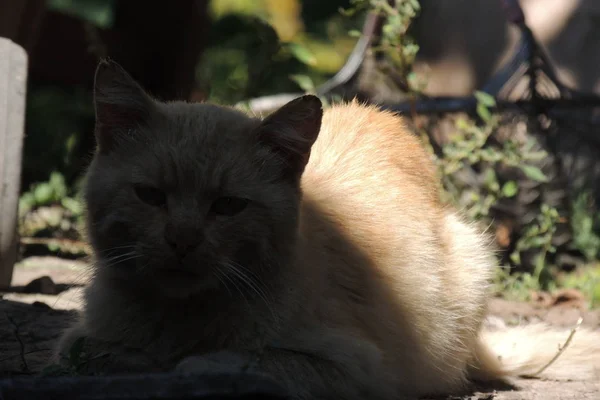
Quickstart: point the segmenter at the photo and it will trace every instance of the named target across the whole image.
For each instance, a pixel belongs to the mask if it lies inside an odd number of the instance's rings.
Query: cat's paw
[[[226,350],[202,355],[188,356],[178,363],[175,368],[175,372],[186,374],[220,374],[237,373],[255,370],[255,358],[245,354]]]
[[[161,371],[156,361],[139,349],[131,349],[115,343],[109,343],[90,336],[81,326],[77,325],[66,331],[60,340],[57,348],[44,372],[46,374],[68,374],[91,375],[114,373],[155,372]]]
[[[271,348],[295,351],[306,354],[314,355],[344,367],[348,371],[355,375],[376,377],[383,372],[383,358],[381,350],[373,343],[362,338],[347,334],[341,331],[325,328],[320,329],[297,331],[295,335],[291,335],[277,343],[271,344]]]

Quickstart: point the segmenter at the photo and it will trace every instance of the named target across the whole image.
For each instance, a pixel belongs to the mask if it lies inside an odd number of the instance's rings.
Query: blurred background
[[[413,132],[424,140],[439,168],[446,197],[470,217],[487,225],[497,241],[501,266],[495,282],[497,292],[505,297],[524,300],[559,291],[584,298],[587,305],[600,306],[600,216],[598,212],[600,161],[600,134],[597,109],[600,81],[600,3],[596,0],[407,0],[179,0],[174,2],[139,0],[0,0],[0,34],[23,46],[29,56],[25,138],[19,214],[20,258],[49,254],[70,259],[89,257],[82,230],[83,209],[79,194],[85,168],[94,150],[92,88],[94,70],[99,59],[109,56],[121,64],[157,98],[233,104],[264,116],[289,96],[311,91],[329,102],[355,97],[404,113]],[[524,20],[515,6],[521,4]]]

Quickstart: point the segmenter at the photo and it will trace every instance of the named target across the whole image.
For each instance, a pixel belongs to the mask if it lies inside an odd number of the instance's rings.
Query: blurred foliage
[[[589,191],[583,191],[576,196],[572,204],[571,218],[570,220],[572,228],[574,232],[574,237],[573,246],[581,251],[587,260],[591,262],[598,259],[600,255],[600,236],[598,232],[600,231],[600,214],[593,197]]]
[[[210,9],[214,20],[208,39],[209,44],[198,67],[197,80],[209,101],[225,104],[234,104],[250,98],[274,93],[293,92],[303,89],[297,78],[310,81],[315,85],[320,84],[340,69],[355,45],[356,39],[349,36],[348,31],[362,24],[362,16],[347,18],[340,13],[340,8],[351,4],[346,0],[334,0],[317,4],[295,0],[212,0]]]
[[[88,158],[89,154],[82,154],[79,150],[86,141],[94,140],[93,135],[94,111],[89,92],[81,88],[73,87],[40,86],[29,84],[27,100],[27,135],[24,145],[23,182],[25,186],[31,183],[48,179],[52,170],[60,171],[71,184],[80,172],[82,160]]]
[[[514,180],[504,180],[499,172],[509,169],[520,171],[522,179],[546,183],[548,179],[536,163],[547,156],[546,152],[537,150],[537,140],[530,134],[525,142],[510,138],[491,140],[501,127],[500,117],[490,112],[489,107],[494,106],[494,99],[483,93],[475,93],[478,100],[477,115],[473,118],[467,116],[456,119],[455,133],[442,148],[442,154],[436,156],[427,136],[421,132],[423,138],[437,164],[442,181],[444,199],[456,206],[471,219],[490,227],[494,225],[492,209],[504,199],[516,197],[520,190],[519,183]],[[514,266],[522,265],[521,254],[534,249],[533,270],[516,273],[508,264],[499,268],[494,279],[495,291],[510,299],[528,300],[533,292],[552,291],[564,288],[574,288],[581,291],[592,306],[600,306],[600,270],[596,266],[600,242],[597,232],[598,213],[589,193],[582,193],[573,203],[569,215],[561,216],[556,209],[542,202],[533,221],[524,227],[514,246],[509,258]],[[590,265],[578,269],[576,274],[566,274],[553,266],[549,255],[557,251],[552,242],[559,222],[564,217],[568,218],[575,236],[571,247],[585,255]]]
[[[456,130],[442,149],[442,154],[435,157],[442,182],[444,200],[453,203],[471,220],[482,221],[488,226],[493,223],[491,209],[504,198],[511,198],[517,195],[519,187],[516,181],[510,180],[503,182],[497,174],[497,170],[509,168],[521,170],[523,175],[530,179],[543,182],[547,180],[543,172],[535,165],[535,161],[546,157],[547,153],[533,150],[536,142],[531,136],[524,145],[509,137],[501,141],[490,140],[500,126],[500,118],[489,111],[495,104],[495,100],[484,92],[476,92],[478,103],[476,110],[478,119],[463,117],[457,119],[455,125]],[[520,264],[520,252],[533,248],[541,250],[536,263],[536,267],[531,276],[539,288],[543,288],[547,277],[547,265],[546,254],[555,251],[551,243],[558,217],[557,211],[543,204],[535,221],[525,229],[525,233],[520,237],[510,258],[516,264]],[[422,131],[422,136],[427,143],[427,135]],[[433,147],[429,145],[430,152],[434,155]]]
[[[450,141],[443,146],[443,155],[437,159],[446,196],[463,208],[471,219],[478,219],[489,216],[490,208],[501,199],[507,197],[514,197],[518,191],[518,184],[514,181],[500,182],[496,173],[499,166],[521,169],[525,175],[531,179],[543,182],[547,179],[542,172],[533,162],[546,157],[546,152],[532,151],[536,140],[532,136],[523,147],[516,141],[509,138],[500,142],[490,141],[491,137],[499,127],[500,121],[499,117],[490,113],[489,108],[494,106],[495,100],[484,92],[477,92],[476,96],[479,101],[477,108],[477,113],[481,123],[477,123],[473,119],[459,118],[456,122],[456,133],[450,137]],[[484,170],[482,185],[470,185],[459,178],[459,173],[474,166]]]
[[[112,11],[116,0],[49,0],[47,4],[49,8],[60,11],[67,14],[81,18],[100,27],[111,27],[113,20],[113,15]]]
[[[23,243],[27,245],[45,248],[52,252],[57,252],[63,255],[84,255],[89,253],[88,246],[80,239],[83,235],[84,221],[83,203],[80,197],[80,183],[71,188],[68,187],[62,174],[55,171],[52,172],[48,181],[34,184],[28,190],[21,195],[19,203],[19,234]]]
[[[600,307],[600,265],[596,264],[585,268],[581,268],[576,271],[567,274],[565,273],[559,275],[556,279],[556,287],[569,288],[576,289],[582,292],[590,303],[590,307],[595,308]]]

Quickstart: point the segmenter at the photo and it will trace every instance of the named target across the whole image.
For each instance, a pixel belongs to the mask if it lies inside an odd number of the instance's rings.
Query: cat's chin
[[[183,298],[199,294],[206,291],[218,288],[219,281],[214,277],[209,274],[202,275],[179,268],[162,268],[154,272],[154,283],[161,292],[168,297]]]

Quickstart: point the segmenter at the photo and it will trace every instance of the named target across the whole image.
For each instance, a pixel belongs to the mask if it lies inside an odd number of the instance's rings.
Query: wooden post
[[[21,174],[21,164],[24,130],[26,87],[28,58],[24,49],[10,40],[0,37],[0,287],[7,287],[11,283],[14,264],[17,257],[17,226],[18,204]]]

